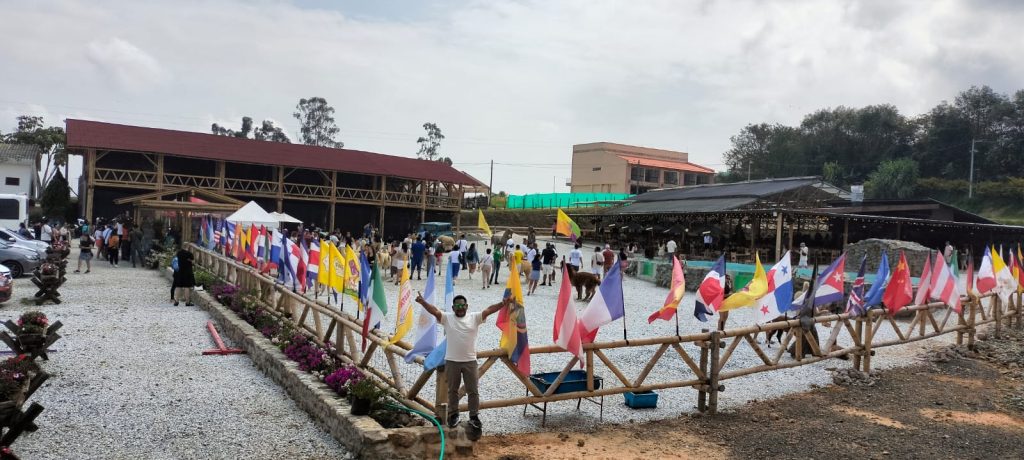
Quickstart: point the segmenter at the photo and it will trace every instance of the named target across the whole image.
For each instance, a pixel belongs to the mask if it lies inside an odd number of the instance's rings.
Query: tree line
[[[730,139],[731,147],[723,156],[728,170],[715,178],[722,182],[767,178],[818,175],[839,186],[864,184],[867,195],[874,198],[909,198],[929,189],[966,187],[971,169],[972,146],[974,154],[974,184],[1006,181],[1024,174],[1024,89],[1010,95],[999,93],[987,86],[973,86],[957,94],[952,101],[943,101],[926,113],[907,117],[891,104],[872,105],[859,108],[841,106],[819,110],[805,116],[798,126],[763,123],[748,125]],[[924,179],[927,187],[918,187]]]

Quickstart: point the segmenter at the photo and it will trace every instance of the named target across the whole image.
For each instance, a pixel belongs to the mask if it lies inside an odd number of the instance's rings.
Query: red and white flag
[[[992,263],[991,252],[987,246],[984,251],[982,262],[977,275],[976,286],[978,293],[982,295],[989,293],[995,288],[997,284],[995,274]]]
[[[919,279],[918,289],[912,305],[923,305],[927,303],[931,284],[931,257],[929,253],[924,265],[922,273]]]
[[[563,278],[559,293],[554,319],[553,336],[554,343],[578,358],[582,367],[584,361],[581,332],[575,309],[571,304],[572,286],[567,268],[563,268]]]
[[[957,313],[961,312],[961,308],[960,293],[957,286],[957,279],[953,274],[949,266],[943,262],[943,255],[939,253],[936,258],[932,275],[932,280],[930,286],[930,294],[931,298],[939,300],[954,309]]]

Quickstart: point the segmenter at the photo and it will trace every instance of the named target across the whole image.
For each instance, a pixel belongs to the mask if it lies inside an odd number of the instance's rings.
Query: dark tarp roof
[[[716,198],[638,202],[612,210],[610,214],[622,215],[633,214],[676,213],[697,212],[711,212],[731,209],[749,204],[757,200],[757,198],[749,197],[729,197],[725,198]]]
[[[636,203],[654,201],[677,200],[685,200],[701,198],[726,198],[743,197],[758,198],[771,195],[806,186],[821,183],[820,179],[816,177],[793,177],[795,178],[772,179],[723,184],[711,184],[656,190],[636,196],[634,200]]]

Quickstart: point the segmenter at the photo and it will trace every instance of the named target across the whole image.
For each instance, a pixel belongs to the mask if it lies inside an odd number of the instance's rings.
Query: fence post
[[[871,318],[870,309],[867,316],[866,327],[864,332],[861,336],[863,353],[862,367],[862,371],[869,374],[871,370],[871,358],[873,353],[872,346],[874,331],[874,320]]]
[[[720,349],[720,331],[716,330],[711,333],[710,366],[708,378],[709,385],[708,406],[709,413],[713,415],[717,413],[719,385],[718,385]]]
[[[861,365],[864,347],[863,348],[865,334],[864,336],[863,318],[859,315],[856,319],[855,328],[855,333],[862,346],[861,350],[852,354],[852,364],[854,370],[861,370]],[[822,344],[818,343],[819,351],[824,354],[828,353],[828,351],[824,350]]]
[[[448,400],[447,402],[448,392],[448,385],[444,366],[440,366],[435,369],[436,378],[435,393],[435,415],[442,424],[447,424]]]
[[[968,331],[968,349],[975,352],[975,337],[976,331],[975,327],[976,321],[976,310],[980,305],[980,298],[976,298],[969,302]]]
[[[708,350],[709,343],[706,341],[697,342],[700,350],[699,366],[705,377],[703,384],[698,388],[698,411],[702,413],[707,410],[707,403],[708,393],[706,390],[710,385],[709,377],[710,377],[708,362],[709,355]],[[707,333],[708,329],[701,329],[701,333]]]
[[[994,304],[993,312],[994,322],[994,338],[1000,338],[1001,331],[1002,311],[1002,301],[998,296],[994,296],[992,300]]]
[[[1021,330],[1022,326],[1021,322],[1022,320],[1022,300],[1024,300],[1024,293],[1018,291],[1017,295],[1016,312],[1015,310],[1016,316],[1016,328]]]

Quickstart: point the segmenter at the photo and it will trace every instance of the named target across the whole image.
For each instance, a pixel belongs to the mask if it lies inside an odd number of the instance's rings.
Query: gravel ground
[[[828,368],[851,367],[848,361],[830,360],[810,365],[755,374],[725,381],[726,391],[719,394],[719,410],[734,410],[749,402],[800,392],[833,382]],[[625,323],[629,339],[675,335],[675,322],[658,321],[649,325],[646,318],[660,307],[668,291],[649,282],[626,276],[623,283],[626,312]],[[607,396],[604,400],[604,421],[618,423],[663,419],[696,411],[697,392],[691,388],[659,390],[658,409],[633,410],[624,405],[622,395]],[[525,297],[530,343],[535,346],[552,344],[553,319],[559,286],[539,286],[534,295]],[[524,417],[521,406],[481,411],[481,418],[488,432],[508,433],[542,430],[540,412],[530,409]],[[572,400],[548,404],[547,429],[585,430],[599,423],[598,406],[584,404],[577,413]],[[878,349],[871,366],[878,369],[909,365],[919,362],[914,358],[921,350],[955,341],[954,333],[906,345]],[[506,367],[496,364],[480,381],[482,401],[524,396],[526,391]],[[471,312],[500,301],[508,269],[503,266],[500,274],[501,285],[482,290],[479,272],[470,281],[465,270],[461,271],[456,286],[456,293],[468,297]],[[611,349],[605,354],[632,380],[640,373],[658,346]],[[645,381],[649,383],[687,378],[693,374],[677,354],[669,350]],[[694,300],[693,293],[688,292],[680,308],[680,334],[699,332],[702,328],[713,327],[713,323],[701,323],[692,316]],[[532,355],[532,373],[561,371],[571,357],[566,353]],[[733,370],[763,364],[751,348],[744,343],[735,350],[725,370]],[[495,317],[491,317],[481,329],[478,338],[478,350],[497,348],[501,332],[495,327]],[[603,327],[596,341],[622,340],[623,336],[623,321],[619,320]],[[754,324],[755,318],[752,308],[732,311],[728,328]],[[394,329],[394,305],[398,288],[388,282],[386,289],[390,309],[384,329],[390,334]],[[619,383],[614,375],[597,360],[595,370],[608,384]],[[896,336],[889,326],[883,326],[876,336],[880,340]],[[419,372],[419,368],[403,367],[403,376],[410,382]],[[685,349],[696,362],[699,357],[699,348],[692,346]],[[566,243],[558,243],[558,255],[568,255],[570,248]],[[588,267],[593,247],[584,252],[584,265]],[[819,326],[819,335],[824,341],[831,331]],[[425,282],[413,279],[413,289],[422,290]],[[587,303],[573,300],[581,313]],[[385,361],[374,359],[375,364],[386,369]],[[434,394],[429,384],[421,394]],[[763,343],[765,337],[759,334],[758,341]]]
[[[129,268],[130,263],[114,269],[105,263],[95,263],[91,274],[70,273],[62,291],[64,304],[38,307],[53,320],[65,323],[49,360],[41,366],[53,376],[30,398],[46,408],[36,420],[40,430],[25,434],[13,445],[21,458],[44,459],[90,458],[159,459],[184,458],[345,458],[347,450],[313,422],[276,383],[264,376],[245,355],[202,356],[200,352],[213,346],[205,325],[210,316],[197,307],[173,307],[169,301],[169,283],[155,271]],[[22,312],[38,308],[18,301],[36,292],[29,278],[16,279],[15,297],[0,308],[0,321],[17,318]],[[77,248],[70,259],[73,270]]]

